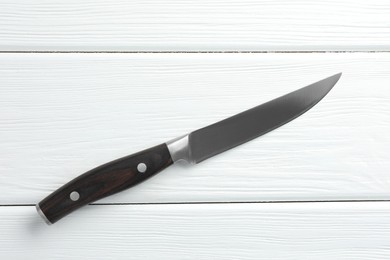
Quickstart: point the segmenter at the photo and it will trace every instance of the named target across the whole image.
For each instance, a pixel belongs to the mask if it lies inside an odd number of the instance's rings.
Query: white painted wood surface
[[[352,259],[357,260],[380,259],[388,259],[390,255],[389,237],[390,231],[390,203],[360,203],[285,203],[247,204],[165,205],[101,206],[88,206],[66,219],[51,226],[46,226],[36,214],[33,207],[16,207],[0,208],[0,242],[2,246],[0,253],[0,259],[26,259],[26,254],[31,259],[139,259],[322,259]]]
[[[390,256],[389,236],[390,203],[354,203],[302,203],[280,204],[276,203],[256,204],[158,205],[108,206],[88,206],[53,226],[46,226],[37,215],[33,207],[18,207],[0,208],[0,229],[0,241],[2,245],[0,259],[25,259],[26,255],[35,259],[58,259],[62,258],[83,259],[282,259],[386,259]]]
[[[390,259],[390,203],[390,90],[390,2],[385,0],[297,1],[216,0],[184,1],[168,0],[116,1],[0,0],[0,259],[306,259]],[[302,117],[267,135],[194,167],[179,165],[132,189],[101,201],[105,203],[141,203],[146,205],[90,205],[49,227],[39,218],[32,205],[61,185],[94,166],[167,140],[340,71],[344,73],[342,79],[323,101]],[[239,53],[242,51],[286,51],[298,53]],[[36,52],[120,52],[113,53],[17,53]],[[237,53],[174,53],[172,52],[233,52]],[[330,53],[325,51],[352,51],[352,53]],[[347,200],[352,202],[320,202]]]
[[[192,167],[176,165],[137,187],[101,201],[107,203],[129,203],[237,201],[376,200],[390,200],[390,94],[388,90],[390,79],[390,54],[317,53],[313,54],[3,54],[0,63],[0,119],[2,123],[0,139],[1,194],[0,204],[33,204],[64,183],[93,167],[114,159],[166,141],[341,71],[344,73],[340,81],[325,99],[305,115],[283,127],[249,143]]]
[[[134,0],[130,1],[84,0],[53,1],[39,0],[0,0],[0,50],[13,51],[24,51],[28,50],[41,51],[55,50],[66,51],[220,51],[253,50],[257,51],[274,50],[304,51],[345,50],[390,50],[390,2],[386,0],[328,0],[324,1],[296,0],[279,0],[275,1],[257,0],[188,0],[184,1],[172,0]]]

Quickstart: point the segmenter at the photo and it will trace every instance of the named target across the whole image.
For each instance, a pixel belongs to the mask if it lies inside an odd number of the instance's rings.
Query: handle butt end
[[[36,204],[36,209],[39,215],[42,217],[46,224],[50,225],[52,224],[48,219],[41,209],[39,205],[39,204],[40,203]]]

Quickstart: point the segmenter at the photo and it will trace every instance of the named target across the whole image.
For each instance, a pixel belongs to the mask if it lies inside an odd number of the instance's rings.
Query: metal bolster
[[[194,164],[194,162],[191,157],[191,155],[189,143],[189,135],[186,135],[179,137],[169,141],[166,144],[170,153],[173,162],[177,162],[178,161],[183,160],[189,163]]]

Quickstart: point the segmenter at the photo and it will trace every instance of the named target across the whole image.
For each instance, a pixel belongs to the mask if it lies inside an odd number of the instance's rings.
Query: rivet
[[[69,196],[72,201],[77,201],[80,197],[79,193],[76,191],[74,191],[70,193],[70,196]]]
[[[140,173],[144,173],[147,169],[147,167],[145,163],[139,163],[137,167],[137,169]]]

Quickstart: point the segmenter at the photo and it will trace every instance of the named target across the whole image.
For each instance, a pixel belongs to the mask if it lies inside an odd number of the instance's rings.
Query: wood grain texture
[[[48,223],[51,224],[56,222],[73,211],[81,207],[100,199],[122,191],[142,182],[169,166],[173,164],[173,162],[166,144],[165,143],[119,159],[118,159],[97,167],[75,178],[56,190],[40,202],[37,206],[37,210]],[[146,166],[144,171],[138,171],[138,165],[142,163]],[[72,199],[71,193],[78,194]]]
[[[174,205],[102,206],[88,206],[77,212],[55,225],[47,226],[36,214],[34,207],[0,207],[0,259],[25,259],[27,254],[31,259],[191,259],[351,259],[359,260],[380,259],[390,259],[389,239],[390,235],[390,203],[267,203],[260,204]]]
[[[390,50],[390,2],[385,0],[342,0],[338,1],[332,0],[313,1],[307,0],[280,0],[276,1],[256,0],[188,0],[184,1],[170,0],[163,1],[149,0],[124,1],[90,0],[50,1],[40,0],[0,0],[0,50],[5,51],[216,51],[260,51],[269,50],[273,51],[348,50]]]
[[[303,116],[267,135],[194,166],[176,165],[136,187],[101,201],[107,203],[136,203],[230,201],[351,200],[390,199],[390,90],[390,53],[363,53],[275,54],[2,54],[0,61],[0,173],[0,204],[36,203],[60,186],[84,172],[104,163],[161,143],[341,71],[343,75],[339,82],[324,100]]]

